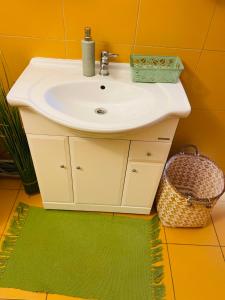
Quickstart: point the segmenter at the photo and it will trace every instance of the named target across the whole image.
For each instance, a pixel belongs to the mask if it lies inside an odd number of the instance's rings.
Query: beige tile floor
[[[163,244],[164,283],[166,287],[166,300],[221,300],[225,299],[225,206],[225,197],[217,203],[212,214],[212,221],[210,225],[205,228],[199,229],[174,229],[161,227],[161,237]],[[26,195],[19,180],[0,179],[0,239],[2,240],[7,229],[9,219],[18,202],[22,201],[35,206],[42,206],[40,195],[30,196]],[[4,299],[37,300],[70,300],[74,299],[78,300],[81,298],[75,298],[58,295],[53,295],[42,293],[35,293],[13,289],[0,288],[0,300]],[[141,218],[145,216],[137,216]]]

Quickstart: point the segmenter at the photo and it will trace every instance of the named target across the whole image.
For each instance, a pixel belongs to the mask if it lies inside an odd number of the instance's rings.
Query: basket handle
[[[182,147],[180,151],[180,154],[184,154],[188,153],[184,150],[188,149],[188,148],[193,150],[193,154],[197,156],[199,155],[199,152],[197,146],[192,144],[187,144],[183,146]]]
[[[212,200],[205,198],[207,199],[196,200],[194,199],[190,196],[188,196],[187,203],[188,206],[192,206],[192,204],[196,204],[205,205],[206,208],[210,208],[213,206],[213,202],[215,201],[210,201]]]

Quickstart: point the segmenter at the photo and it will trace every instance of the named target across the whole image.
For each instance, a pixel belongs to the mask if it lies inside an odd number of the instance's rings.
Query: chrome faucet
[[[109,53],[108,51],[102,51],[101,54],[100,65],[100,69],[99,74],[105,76],[109,75],[109,69],[108,71],[109,64],[109,60],[110,58],[114,58],[118,57],[118,54]]]

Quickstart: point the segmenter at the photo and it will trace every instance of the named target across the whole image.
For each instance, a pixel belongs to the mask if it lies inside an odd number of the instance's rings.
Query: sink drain
[[[107,110],[103,108],[96,108],[95,111],[96,114],[101,114],[102,115],[107,113]]]

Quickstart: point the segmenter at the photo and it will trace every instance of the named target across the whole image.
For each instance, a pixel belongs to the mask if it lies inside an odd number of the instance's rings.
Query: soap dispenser
[[[84,76],[88,76],[88,77],[96,75],[95,74],[95,42],[92,40],[91,35],[91,28],[89,27],[85,27],[84,32],[84,38],[82,41],[82,58],[83,74]]]

